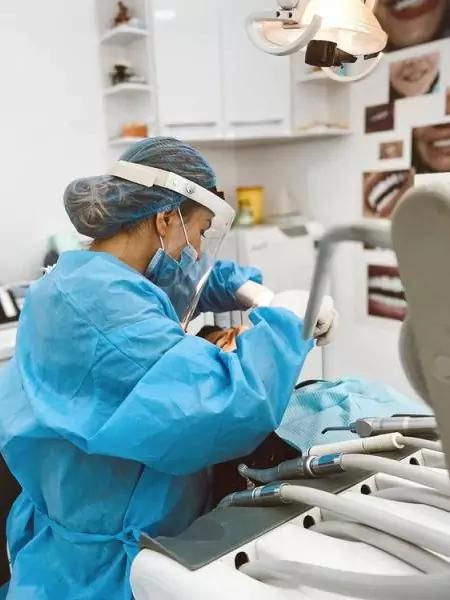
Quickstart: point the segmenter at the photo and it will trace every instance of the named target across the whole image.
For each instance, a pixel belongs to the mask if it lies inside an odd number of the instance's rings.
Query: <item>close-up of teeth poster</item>
[[[403,321],[406,315],[406,300],[398,269],[392,266],[369,264],[367,268],[367,279],[368,283],[367,288],[367,309],[369,315],[379,317]]]
[[[388,51],[393,51],[419,44],[423,44],[449,35],[450,25],[448,0],[379,0],[376,9],[376,15],[383,28],[388,34],[389,38]]]
[[[413,186],[415,174],[450,172],[450,91],[449,72],[450,0],[379,0],[376,11],[377,18],[390,37],[384,59],[383,81],[380,76],[378,82],[383,88],[383,94],[366,95],[363,128],[371,158],[362,174],[362,214],[364,218],[391,218],[406,191]],[[365,311],[367,318],[401,321],[405,318],[407,306],[399,274],[395,265],[379,264],[376,257],[393,253],[367,249],[364,264]]]

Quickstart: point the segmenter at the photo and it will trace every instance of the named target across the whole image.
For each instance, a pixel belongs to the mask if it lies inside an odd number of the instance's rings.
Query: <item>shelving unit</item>
[[[292,55],[292,78],[295,83],[293,87],[293,128],[295,136],[301,136],[297,139],[309,139],[326,138],[350,135],[350,86],[330,79],[324,71],[310,72],[310,68],[304,64],[304,56],[300,53]]]
[[[117,12],[117,0],[95,0],[98,26],[100,62],[104,87],[103,94],[104,98],[103,102],[108,145],[111,150],[111,159],[116,158],[118,149],[122,150],[127,146],[143,138],[122,135],[123,126],[136,123],[147,126],[150,135],[155,135],[156,113],[156,100],[154,92],[154,71],[152,58],[151,21],[151,4],[146,0],[126,0],[125,4],[130,9],[130,22],[114,26],[114,19]],[[141,83],[124,81],[113,85],[111,75],[116,64],[128,64],[130,72],[146,82]]]
[[[103,94],[106,96],[112,96],[129,94],[138,93],[148,93],[152,92],[152,88],[149,84],[129,83],[124,83],[122,84],[118,84],[105,89]]]
[[[132,27],[125,25],[121,25],[108,30],[100,36],[100,44],[107,44],[124,46],[134,42],[140,39],[148,37],[148,30],[136,27]]]
[[[291,57],[292,70],[279,70],[280,62],[272,63],[270,58],[251,47],[242,28],[243,17],[256,7],[258,0],[233,0],[233,4],[224,3],[219,11],[207,0],[197,0],[189,7],[181,0],[174,0],[172,11],[168,11],[164,0],[126,0],[131,18],[129,23],[114,26],[114,16],[117,11],[117,0],[96,0],[100,61],[104,85],[103,101],[108,143],[113,160],[117,153],[140,139],[122,134],[124,125],[136,124],[147,125],[150,135],[173,135],[191,143],[213,147],[254,146],[344,137],[352,133],[344,127],[350,122],[349,87],[330,80],[323,71],[313,72],[304,63],[304,56],[299,53]],[[214,72],[216,76],[202,87],[187,67],[173,77],[172,56],[186,58],[186,48],[179,32],[192,25],[192,14],[196,16],[187,65],[198,64],[198,71]],[[271,73],[279,83],[272,95],[268,91],[266,74],[263,83],[256,77],[257,96],[245,93],[248,88],[246,73],[255,64],[260,65],[260,72]],[[111,75],[114,65],[128,63],[130,71],[146,83],[125,82],[113,85]],[[236,57],[228,46],[222,47],[217,40],[229,38],[242,49],[242,64],[248,67],[235,70]],[[157,109],[159,103],[163,109],[159,115]],[[156,86],[156,65],[159,79]]]
[[[328,81],[329,79],[327,75],[324,71],[320,70],[320,71],[305,75],[301,76],[300,77],[296,79],[297,84],[302,83],[315,82],[319,82]]]

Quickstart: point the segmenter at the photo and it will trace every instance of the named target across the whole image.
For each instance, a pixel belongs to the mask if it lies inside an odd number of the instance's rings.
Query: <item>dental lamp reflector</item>
[[[381,27],[373,12],[377,0],[310,0],[278,0],[278,10],[251,14],[247,20],[247,31],[252,42],[258,49],[273,55],[284,56],[299,51],[306,52],[305,62],[313,66],[321,67],[331,78],[343,81],[354,81],[367,76],[376,66],[387,43],[387,35]],[[351,76],[341,75],[334,68],[350,63],[372,59],[362,73]]]

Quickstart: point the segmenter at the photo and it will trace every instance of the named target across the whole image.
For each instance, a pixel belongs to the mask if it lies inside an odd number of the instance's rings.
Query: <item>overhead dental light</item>
[[[309,65],[320,67],[333,79],[340,81],[355,81],[365,77],[374,70],[381,58],[381,54],[387,43],[387,35],[373,13],[377,0],[278,0],[276,10],[250,14],[247,20],[247,30],[251,40],[257,48],[272,55],[283,56],[299,51],[306,52],[305,61]],[[336,69],[348,63],[355,63],[369,61],[358,75],[343,75]]]

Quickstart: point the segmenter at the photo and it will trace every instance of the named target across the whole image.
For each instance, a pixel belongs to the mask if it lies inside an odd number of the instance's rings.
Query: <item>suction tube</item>
[[[393,487],[375,491],[371,495],[381,498],[401,502],[427,505],[450,513],[450,498],[447,496],[431,489],[408,487]]]
[[[434,573],[441,572],[450,568],[449,563],[443,559],[429,552],[410,543],[390,535],[367,526],[349,522],[333,521],[321,521],[311,528],[311,530],[323,534],[340,539],[362,542],[379,549],[389,554],[410,565],[424,573]]]
[[[439,442],[406,436],[399,433],[388,433],[370,437],[313,446],[307,452],[307,456],[322,456],[334,453],[341,453],[364,454],[386,452],[398,450],[408,447],[420,449],[427,449],[437,451],[442,451],[442,446]]]
[[[450,585],[450,573],[445,572],[429,575],[392,576],[350,572],[307,564],[288,561],[258,561],[247,562],[239,570],[245,574],[261,582],[269,585],[296,588],[305,586],[351,598],[358,598],[362,600],[423,600],[425,598],[433,598],[433,600],[448,600]]]

